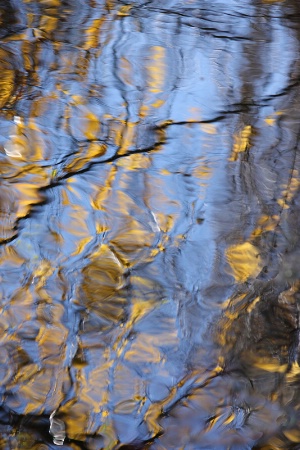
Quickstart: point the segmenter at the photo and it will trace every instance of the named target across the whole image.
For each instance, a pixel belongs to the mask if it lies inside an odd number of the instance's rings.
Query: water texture
[[[299,147],[300,125],[300,5],[298,1],[227,0],[137,1],[96,0],[0,0],[0,374],[0,448],[28,450],[67,449],[197,450],[300,449],[300,311],[300,158]]]

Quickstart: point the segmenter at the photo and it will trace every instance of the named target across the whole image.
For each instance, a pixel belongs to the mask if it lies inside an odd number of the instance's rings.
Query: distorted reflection
[[[299,209],[300,205],[299,100],[299,34],[300,4],[295,0],[215,0],[118,1],[114,0],[8,0],[0,2],[0,160],[1,180],[0,203],[0,397],[0,449],[109,449],[193,450],[300,449],[300,359],[299,350],[300,252]]]

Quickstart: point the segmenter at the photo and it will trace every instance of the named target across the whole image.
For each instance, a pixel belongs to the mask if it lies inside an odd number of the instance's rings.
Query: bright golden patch
[[[300,442],[300,430],[298,429],[293,429],[291,430],[286,430],[283,432],[284,434],[291,442],[298,443]]]
[[[279,199],[278,198],[277,202],[279,206],[283,209],[288,209],[289,207],[286,203],[285,199],[281,199],[283,198]]]
[[[84,45],[84,50],[88,50],[92,48],[97,48],[98,44],[99,38],[98,38],[101,27],[101,26],[103,19],[97,19],[93,20],[89,28],[87,28],[85,32],[86,36],[86,41]]]
[[[125,5],[121,7],[120,8],[118,12],[118,16],[128,16],[131,9],[132,9],[132,5]]]
[[[119,154],[121,155],[126,154],[129,150],[134,144],[134,140],[136,132],[136,126],[137,124],[133,122],[126,122],[125,126],[121,132],[120,140],[120,144]]]
[[[279,221],[279,216],[277,215],[270,216],[266,215],[262,215],[259,219],[257,224],[257,228],[252,232],[252,237],[256,237],[261,235],[263,233],[269,231],[274,231]]]
[[[262,358],[254,362],[254,366],[268,372],[285,373],[287,369],[288,365],[286,364],[280,364],[279,361],[278,361],[274,359],[270,360]]]
[[[40,4],[41,3],[47,7],[49,8],[50,7],[59,7],[61,3],[61,1],[59,0],[40,0]]]
[[[262,262],[258,252],[258,250],[255,246],[248,242],[232,246],[228,248],[226,253],[227,259],[232,271],[234,277],[236,281],[242,283],[246,281],[250,278],[255,278],[260,272],[262,268]]]
[[[156,100],[154,103],[153,102],[151,106],[156,107],[154,108],[158,108],[162,106],[165,102],[164,100],[160,99]]]
[[[132,171],[149,168],[150,164],[149,156],[146,154],[134,154],[134,153],[125,158],[120,158],[116,164],[120,167],[126,168],[128,171]]]
[[[268,125],[273,126],[275,122],[275,119],[271,117],[267,117],[265,120],[265,121]]]
[[[247,310],[248,313],[251,313],[255,308],[256,304],[260,301],[260,297],[258,297],[260,296],[256,297],[248,307]]]
[[[230,158],[228,159],[231,161],[236,161],[238,157],[238,154],[246,151],[250,144],[250,139],[252,132],[252,128],[250,125],[246,125],[241,132],[234,136],[234,143],[232,153]]]
[[[0,108],[2,108],[7,103],[9,99],[12,94],[14,86],[15,73],[13,70],[9,69],[3,69],[2,67],[1,71],[0,88]]]
[[[140,224],[140,222],[127,217],[124,217],[122,225],[118,230],[115,236],[112,237],[111,242],[117,255],[124,264],[129,265],[135,263],[141,256],[145,249],[150,249],[153,243],[155,236],[153,232],[148,230]]]
[[[300,373],[300,367],[298,363],[299,362],[294,362],[291,367],[289,371],[286,376],[288,382],[295,382],[297,378],[298,379],[299,379]]]
[[[84,133],[87,139],[92,140],[92,139],[96,139],[100,126],[99,119],[94,113],[90,112],[88,112],[85,117],[86,127],[84,131]]]
[[[57,26],[58,19],[55,17],[47,15],[45,15],[41,17],[40,29],[48,34],[55,30]]]
[[[75,173],[83,168],[88,162],[105,154],[107,148],[105,144],[101,144],[93,141],[87,146],[82,147],[80,150],[68,166],[68,171]]]

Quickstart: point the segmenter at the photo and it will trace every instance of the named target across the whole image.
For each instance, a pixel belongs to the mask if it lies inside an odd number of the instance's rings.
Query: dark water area
[[[300,74],[300,5],[299,1],[215,0],[116,1],[110,0],[0,0],[0,450],[45,450],[60,447],[66,450],[249,450],[300,449]]]

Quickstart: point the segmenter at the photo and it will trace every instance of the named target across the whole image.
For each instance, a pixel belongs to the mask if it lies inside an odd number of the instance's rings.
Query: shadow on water
[[[0,1],[0,183],[0,399],[0,449],[69,449],[196,450],[299,449],[300,313],[300,249],[299,214],[300,202],[299,31],[300,5],[295,0],[235,1],[177,0],[155,1],[76,0]]]

